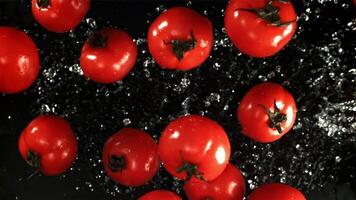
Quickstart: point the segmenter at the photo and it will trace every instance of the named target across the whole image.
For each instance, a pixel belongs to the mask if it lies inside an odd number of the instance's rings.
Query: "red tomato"
[[[157,190],[150,192],[140,197],[138,200],[182,200],[178,195],[170,191],[164,190]]]
[[[62,118],[57,116],[43,115],[45,116],[40,116],[33,120],[25,129],[20,136],[19,141],[19,150],[24,160],[31,166],[36,168],[44,174],[47,175],[58,175],[66,171],[71,166],[77,155],[77,142],[74,134],[68,122]]]
[[[34,17],[40,25],[41,24],[44,28],[50,31],[60,33],[66,32],[76,27],[86,15],[90,7],[90,0],[32,0],[32,12]]]
[[[155,175],[159,168],[160,163],[157,150],[158,150],[157,145],[150,135],[143,131],[131,128],[124,128],[109,138],[104,147],[103,152],[103,162],[105,171],[111,179],[120,184],[127,186],[139,186],[144,184],[150,180]]]
[[[287,185],[282,184],[278,183],[273,183],[269,184],[266,184],[258,188],[254,191],[252,193],[248,199],[251,200],[306,200],[306,199],[302,193],[296,189]]]
[[[198,66],[204,62],[208,58],[212,48],[213,42],[213,29],[210,20],[189,8],[181,7],[176,7],[166,11],[157,18],[150,26],[148,34],[148,45],[151,53],[156,62],[164,68],[184,70],[189,70]]]
[[[83,46],[81,55],[80,59],[80,63],[83,70],[85,76],[91,79],[100,83],[111,83],[116,82],[124,78],[130,71],[136,63],[137,55],[137,47],[132,38],[128,34],[121,30],[117,29],[105,29],[92,34],[89,38],[87,42]]]
[[[206,182],[195,178],[193,178],[185,183],[184,188],[186,194],[189,200],[204,200],[208,199],[219,200],[242,200],[244,196],[245,192],[245,183],[244,178],[239,169],[238,169],[231,164],[228,164],[224,172],[217,178],[210,182]]]
[[[203,180],[210,181],[218,177],[224,170],[229,162],[230,154],[230,145],[229,140],[224,130],[220,125],[206,117],[195,115],[187,115],[179,118],[173,121],[167,126],[162,135],[159,142],[159,155],[167,171],[174,176],[180,179],[189,179],[193,176]]]
[[[37,48],[35,44],[30,37],[28,37],[25,33],[14,28],[8,27],[0,27],[0,92],[7,93],[16,93],[25,90],[30,87],[37,78],[39,70],[39,56]]]
[[[238,118],[242,127],[243,134],[258,142],[267,143],[275,141],[279,139],[284,135],[292,128],[296,118],[297,109],[296,104],[292,95],[282,87],[280,85],[273,83],[262,83],[252,88],[243,98],[237,110]]]
[[[295,32],[297,26],[296,19],[296,14],[293,6],[291,2],[284,0],[234,0],[229,3],[226,9],[225,16],[225,22],[226,32],[234,44],[241,52],[254,57],[266,57],[274,55],[282,49],[291,39]]]

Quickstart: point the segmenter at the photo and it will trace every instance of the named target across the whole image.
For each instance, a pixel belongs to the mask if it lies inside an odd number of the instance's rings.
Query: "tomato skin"
[[[148,32],[148,47],[154,59],[161,67],[169,69],[186,70],[192,69],[200,65],[209,57],[213,44],[213,28],[209,19],[201,15],[192,9],[183,7],[174,7],[161,14],[151,25]],[[196,42],[195,48],[185,52],[183,57],[180,61],[172,50],[172,45],[168,45],[167,43],[173,40],[188,40],[192,38],[191,34],[192,32],[197,43]]]
[[[166,190],[157,190],[147,193],[139,198],[138,200],[171,200],[182,200],[178,195],[170,191]]]
[[[172,175],[180,179],[190,179],[186,171],[178,172],[176,171],[186,163],[190,163],[197,167],[197,172],[202,175],[202,178],[207,181],[215,179],[223,172],[229,161],[231,148],[229,140],[223,128],[217,123],[209,118],[197,115],[189,115],[187,116],[180,117],[169,123],[162,134],[159,143],[159,155],[166,170]]]
[[[30,37],[23,32],[14,28],[10,27],[0,27],[0,92],[7,93],[17,93],[25,90],[30,87],[37,78],[39,71],[39,56],[37,48],[35,44]]]
[[[157,145],[150,135],[143,131],[137,129],[129,128],[124,128],[119,131],[109,138],[105,144],[103,151],[103,162],[105,171],[110,178],[116,182],[123,185],[128,186],[139,186],[144,184],[150,180],[157,172],[159,168],[160,163],[158,155],[158,149]],[[121,157],[122,156],[125,160],[125,166],[120,171],[114,172],[109,166],[111,156]]]
[[[23,159],[27,161],[27,157],[30,151],[32,151],[38,154],[40,158],[39,171],[46,175],[51,176],[59,175],[67,170],[71,166],[75,159],[77,154],[77,141],[72,129],[67,121],[60,117],[49,115],[43,115],[34,119],[25,129],[20,136],[18,146],[19,144],[19,151]]]
[[[287,185],[282,184],[278,183],[272,183],[270,184],[266,184],[260,187],[253,191],[248,199],[251,200],[306,200],[305,196],[299,191],[296,189]]]
[[[85,43],[82,49],[80,60],[81,67],[83,71],[85,76],[97,82],[106,84],[116,82],[124,78],[130,71],[136,63],[137,55],[137,47],[132,38],[128,34],[121,30],[117,29],[105,29],[96,33],[104,35],[107,39],[106,47],[96,47],[91,45],[89,41]]]
[[[224,172],[218,177],[211,182],[207,182],[194,178],[186,182],[184,186],[184,190],[189,200],[203,200],[207,199],[218,200],[243,200],[245,192],[245,181],[243,176],[239,169],[237,169],[233,164],[228,164]]]
[[[297,26],[296,19],[297,17],[292,2],[285,3],[274,1],[272,4],[280,9],[279,15],[281,23],[292,22],[279,27],[271,24],[261,18],[257,14],[247,11],[237,9],[256,8],[262,8],[267,4],[269,0],[234,0],[229,3],[226,9],[225,16],[225,26],[227,34],[237,48],[243,53],[251,56],[260,58],[272,56],[278,52],[290,41],[294,34]]]
[[[45,28],[50,31],[60,33],[66,32],[76,27],[86,15],[90,7],[90,0],[49,0],[51,4],[47,7],[41,8],[37,3],[38,0],[32,0],[32,13],[37,22]]]
[[[296,117],[297,110],[295,101],[292,95],[280,85],[273,83],[266,82],[255,86],[247,92],[243,98],[237,110],[238,118],[242,127],[242,133],[254,140],[258,142],[266,143],[273,142],[279,139],[289,131],[293,127]],[[276,128],[271,128],[269,124],[269,118],[265,107],[271,111],[275,110],[274,105],[274,100],[276,100],[277,105],[281,112],[286,115],[286,120],[281,123],[282,132],[280,134]]]

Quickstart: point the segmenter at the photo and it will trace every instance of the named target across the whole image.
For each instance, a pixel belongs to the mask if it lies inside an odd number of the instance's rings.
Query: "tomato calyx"
[[[281,113],[281,111],[278,107],[276,101],[276,99],[274,99],[274,110],[271,110],[267,108],[263,105],[259,105],[267,112],[267,114],[269,118],[269,124],[270,128],[277,129],[277,131],[281,134],[283,131],[281,124],[287,120],[287,115],[283,113]]]
[[[108,167],[109,167],[111,171],[115,173],[115,172],[119,172],[119,171],[121,172],[126,166],[126,161],[124,157],[122,156],[116,156],[112,155],[111,157],[110,155],[109,162]]]
[[[186,172],[187,176],[186,182],[187,181],[188,181],[194,176],[199,179],[205,181],[205,180],[202,173],[198,171],[198,169],[197,165],[191,163],[185,162],[184,161],[183,165],[177,168],[176,171],[178,173]]]
[[[185,51],[186,52],[192,50],[196,47],[197,42],[192,31],[191,30],[190,35],[191,39],[185,40],[172,40],[169,42],[165,42],[166,45],[172,45],[172,50],[176,56],[179,61],[180,61],[183,59]]]
[[[37,5],[39,8],[43,8],[44,9],[49,7],[51,3],[50,0],[36,0]]]
[[[40,166],[40,155],[37,153],[31,150],[29,150],[26,156],[26,162],[32,167],[38,169]]]
[[[280,9],[272,4],[274,3],[272,2],[276,1],[284,3],[289,3],[289,0],[269,0],[265,7],[261,8],[240,8],[236,10],[240,11],[244,11],[251,12],[255,14],[260,18],[261,18],[270,24],[271,24],[278,27],[290,24],[291,23],[295,21],[285,22],[281,22],[280,15]]]
[[[93,48],[103,48],[107,47],[108,40],[108,36],[104,33],[98,32],[94,32],[96,33],[91,34],[88,39],[87,41],[89,45]]]

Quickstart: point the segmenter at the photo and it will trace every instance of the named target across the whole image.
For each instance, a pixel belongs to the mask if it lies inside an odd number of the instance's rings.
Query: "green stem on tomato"
[[[119,172],[119,171],[121,172],[126,166],[126,159],[122,156],[116,156],[112,155],[111,157],[110,155],[109,162],[108,166],[111,171],[115,173],[115,172]]]
[[[38,169],[40,168],[40,161],[41,159],[39,154],[31,150],[30,149],[27,153],[26,157],[26,161],[30,166],[35,168]]]

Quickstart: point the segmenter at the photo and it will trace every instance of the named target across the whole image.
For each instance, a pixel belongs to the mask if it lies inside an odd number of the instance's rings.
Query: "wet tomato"
[[[287,185],[276,183],[272,183],[270,184],[266,184],[260,187],[253,191],[248,200],[306,200],[305,196],[299,191],[296,189]]]
[[[32,12],[34,17],[40,25],[41,24],[44,28],[50,31],[59,33],[66,32],[76,27],[86,15],[90,7],[90,0],[32,0]]]
[[[252,1],[248,0],[231,0],[227,7],[225,14],[225,25],[227,34],[234,44],[241,52],[254,57],[266,57],[274,55],[278,52],[290,41],[294,34],[297,26],[296,19],[297,17],[293,6],[290,1],[282,0],[256,0]]]
[[[217,123],[209,118],[197,115],[187,115],[179,118],[171,122],[165,129],[159,141],[159,154],[166,170],[172,175],[181,179],[189,179],[193,176],[206,181],[210,181],[218,177],[224,170],[229,162],[230,154],[230,144],[227,135],[222,127]]]
[[[189,70],[198,66],[204,62],[208,58],[212,48],[213,42],[213,30],[212,25],[209,19],[201,15],[195,11],[189,8],[180,7],[176,7],[168,10],[159,16],[150,26],[148,34],[148,44],[150,52],[157,63],[164,68],[183,70]]]
[[[48,115],[44,115],[36,118],[27,126],[20,136],[19,141],[19,150],[22,156],[30,166],[37,168],[41,172],[46,175],[58,175],[66,171],[71,166],[77,155],[77,142],[74,134],[68,122],[60,117]]]
[[[25,90],[30,87],[37,78],[39,70],[39,56],[37,48],[35,44],[30,37],[23,32],[14,28],[8,27],[0,27],[0,92],[7,93],[17,93]]]
[[[248,91],[241,101],[237,111],[238,118],[242,127],[243,134],[258,142],[267,143],[275,141],[279,139],[284,135],[292,128],[296,118],[297,109],[295,101],[292,95],[280,85],[273,83],[267,83],[269,82],[257,85]]]
[[[182,200],[178,195],[170,191],[164,190],[156,190],[151,192],[150,192],[144,195],[137,200]]]
[[[212,181],[208,182],[197,179],[193,177],[192,179],[186,182],[184,186],[184,190],[189,200],[204,200],[208,199],[215,200],[243,200],[245,192],[245,183],[244,178],[242,174],[239,169],[237,169],[233,164],[229,164],[221,175]]]
[[[150,135],[143,131],[131,128],[124,128],[109,138],[104,147],[103,152],[103,162],[105,171],[111,179],[120,184],[127,186],[139,186],[144,184],[150,180],[155,175],[159,168],[160,163],[157,150],[158,150],[157,145]]]
[[[84,45],[82,49],[80,60],[81,67],[83,71],[85,76],[97,82],[102,83],[113,83],[118,81],[124,78],[130,71],[136,63],[137,55],[137,47],[132,38],[128,34],[123,31],[119,29],[106,29],[99,31],[92,34]]]

